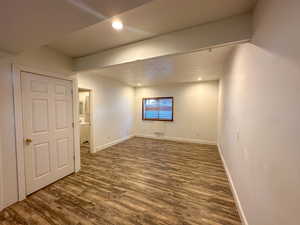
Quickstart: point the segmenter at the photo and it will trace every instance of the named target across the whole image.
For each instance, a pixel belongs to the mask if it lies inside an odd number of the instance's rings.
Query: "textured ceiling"
[[[217,48],[210,51],[208,50],[195,52],[187,54],[170,56],[141,61],[114,66],[94,71],[82,72],[79,74],[95,76],[104,76],[127,84],[131,86],[135,86],[139,83],[143,86],[159,85],[169,83],[197,82],[199,77],[202,77],[204,81],[207,80],[218,80],[222,75],[224,71],[224,68],[228,62],[228,59],[234,46],[228,46],[226,47]]]
[[[257,0],[180,0],[176,1],[172,0],[154,0],[149,3],[123,13],[116,17],[122,20],[125,26],[124,30],[117,32],[111,26],[112,19],[106,20],[81,30],[68,35],[50,44],[50,46],[65,53],[67,55],[74,57],[84,56],[99,51],[115,47],[137,41],[145,39],[165,33],[226,18],[235,15],[244,13],[252,10]]]
[[[134,8],[152,0],[100,0],[29,0],[1,0],[0,17],[0,25],[1,29],[0,42],[0,50],[5,50],[12,53],[16,53],[28,49],[41,46],[49,43],[64,35],[94,24],[130,9]]]

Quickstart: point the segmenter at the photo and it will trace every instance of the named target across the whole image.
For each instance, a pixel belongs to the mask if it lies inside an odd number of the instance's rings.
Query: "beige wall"
[[[3,177],[2,173],[3,169],[2,152],[2,132],[0,132],[0,211],[2,210],[4,206],[3,203]]]
[[[127,137],[133,135],[134,113],[134,88],[128,86],[120,82],[103,77],[97,74],[88,75],[86,74],[78,74],[78,84],[80,88],[93,89],[93,96],[94,100],[93,104],[94,112],[93,111],[94,119],[94,131],[96,135],[95,144],[97,150],[101,149],[108,144]]]
[[[210,82],[205,82],[189,84],[180,84],[160,86],[137,88],[136,91],[136,112],[135,131],[136,135],[155,137],[161,136],[156,134],[156,132],[163,133],[163,138],[166,138],[176,140],[182,140],[206,143],[216,143],[217,135],[217,116],[218,94],[218,81],[212,81]],[[169,97],[174,96],[174,122],[150,121],[142,121],[142,99],[146,97]]]
[[[27,51],[20,54],[15,57],[15,63],[17,64],[24,65],[38,69],[47,70],[45,71],[53,72],[62,73],[67,75],[71,73],[73,69],[73,65],[72,58],[66,56],[48,47],[43,47],[39,48]]]
[[[300,58],[299,31],[300,12],[300,1],[294,0],[267,0],[259,2],[255,15],[253,43],[237,47],[232,62],[227,74],[222,81],[221,88],[221,98],[222,102],[221,111],[222,122],[219,142],[222,150],[249,225],[295,225],[300,223],[300,181],[299,177],[300,171],[300,135]]]
[[[15,144],[14,121],[13,99],[12,92],[12,85],[11,66],[9,60],[5,60],[0,63],[0,109],[0,123],[1,137],[2,141],[1,143],[2,157],[3,179],[4,186],[3,187],[3,202],[5,206],[11,204],[17,200],[17,183],[16,160]]]
[[[4,57],[0,58],[0,107],[0,126],[2,141],[0,149],[2,149],[2,157],[3,173],[4,187],[3,185],[4,207],[17,201],[17,180],[16,157],[15,143],[14,118],[12,79],[12,71],[11,67],[12,63],[16,63],[35,68],[36,69],[41,69],[46,71],[67,74],[71,74],[71,59],[63,55],[62,55],[51,49],[45,47],[32,51],[26,52],[16,56]]]

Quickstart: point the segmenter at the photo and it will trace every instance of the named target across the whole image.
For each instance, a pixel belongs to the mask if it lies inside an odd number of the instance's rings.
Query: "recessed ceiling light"
[[[114,20],[112,23],[112,27],[117,30],[122,30],[123,28],[123,23],[119,20]]]
[[[202,81],[203,79],[204,78],[200,77],[199,76],[198,81]]]
[[[141,83],[137,83],[137,86],[141,86]]]

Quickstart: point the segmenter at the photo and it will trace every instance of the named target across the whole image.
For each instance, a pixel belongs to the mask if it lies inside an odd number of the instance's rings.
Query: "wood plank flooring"
[[[94,154],[89,154],[86,149],[82,149],[82,168],[80,172],[67,177],[31,195],[25,200],[15,204],[0,213],[0,225],[137,225],[237,225],[241,224],[234,202],[226,175],[216,146],[182,143],[141,138],[134,138]]]

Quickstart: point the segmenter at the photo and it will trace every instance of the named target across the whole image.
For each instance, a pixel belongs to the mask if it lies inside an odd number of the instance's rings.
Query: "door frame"
[[[90,100],[90,152],[92,153],[96,153],[95,136],[95,125],[94,108],[94,89],[90,88],[79,87],[79,85],[77,91],[79,91],[79,89],[84,91],[88,91],[90,95],[89,94]],[[78,103],[79,101],[79,94],[78,96]],[[78,108],[79,110],[79,105]]]
[[[26,198],[25,168],[24,142],[23,127],[23,116],[22,101],[21,78],[21,72],[27,72],[39,75],[54,78],[63,80],[67,80],[72,82],[73,100],[73,119],[74,127],[73,131],[74,139],[74,172],[78,172],[80,169],[80,146],[79,127],[78,120],[79,122],[78,101],[78,84],[77,77],[73,74],[55,73],[39,69],[31,68],[26,66],[14,64],[12,65],[13,85],[14,113],[15,119],[16,148],[17,164],[18,190],[18,200],[21,201]]]

